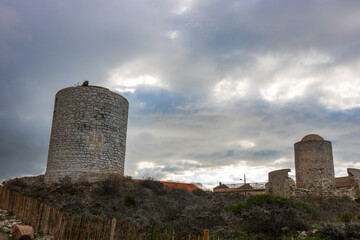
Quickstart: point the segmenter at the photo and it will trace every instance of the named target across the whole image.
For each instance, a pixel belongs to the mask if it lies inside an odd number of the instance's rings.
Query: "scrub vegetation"
[[[117,175],[111,175],[105,180],[95,183],[84,181],[72,183],[69,178],[64,178],[59,183],[45,184],[41,175],[30,184],[22,178],[13,179],[3,183],[8,189],[17,191],[27,196],[32,197],[64,211],[80,214],[91,215],[132,221],[147,226],[154,226],[173,229],[187,233],[201,233],[206,228],[225,239],[356,239],[360,239],[359,203],[346,199],[333,199],[326,202],[311,201],[307,202],[287,199],[270,195],[244,196],[236,194],[218,195],[206,191],[198,190],[190,192],[184,189],[170,189],[158,182],[150,179],[140,182],[135,182],[129,177],[124,177]]]

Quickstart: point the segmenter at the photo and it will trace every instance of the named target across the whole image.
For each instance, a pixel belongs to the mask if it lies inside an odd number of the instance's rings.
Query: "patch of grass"
[[[339,217],[340,221],[346,224],[351,222],[351,221],[354,217],[354,215],[350,212],[346,212],[338,215],[340,216]]]

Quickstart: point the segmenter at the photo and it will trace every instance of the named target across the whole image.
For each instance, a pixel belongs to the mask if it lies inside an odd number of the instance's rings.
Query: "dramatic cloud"
[[[267,171],[283,168],[294,168],[293,144],[309,133],[316,133],[333,142],[336,175],[346,174],[346,167],[360,167],[360,42],[360,3],[355,0],[305,1],[261,0],[229,1],[204,0],[108,1],[41,1],[33,2],[4,0],[0,4],[0,179],[43,173],[46,165],[54,97],[58,90],[89,80],[90,84],[103,86],[124,96],[130,101],[130,108],[125,173],[136,178],[152,177],[161,180],[200,182],[207,186],[214,186],[220,181],[228,183],[239,182],[245,173],[250,182],[267,181]]]

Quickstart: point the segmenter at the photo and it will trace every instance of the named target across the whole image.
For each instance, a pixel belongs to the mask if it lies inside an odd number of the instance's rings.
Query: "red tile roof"
[[[188,190],[190,192],[200,189],[200,188],[195,185],[196,184],[183,183],[171,182],[161,181],[157,181],[163,184],[165,186],[169,188],[174,189],[182,188]],[[146,180],[137,179],[134,179],[135,182],[141,182]]]

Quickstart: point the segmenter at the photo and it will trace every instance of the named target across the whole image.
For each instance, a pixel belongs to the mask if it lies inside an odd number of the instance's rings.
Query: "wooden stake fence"
[[[67,212],[60,211],[55,208],[31,198],[9,190],[4,187],[0,186],[0,209],[4,209],[20,218],[24,223],[33,227],[36,232],[41,232],[46,235],[53,235],[56,240],[219,240],[219,237],[211,236],[206,228],[203,235],[179,233],[169,229],[161,229],[157,227],[146,228],[138,224],[127,221],[117,221],[115,218],[109,219],[98,217],[74,214]]]

